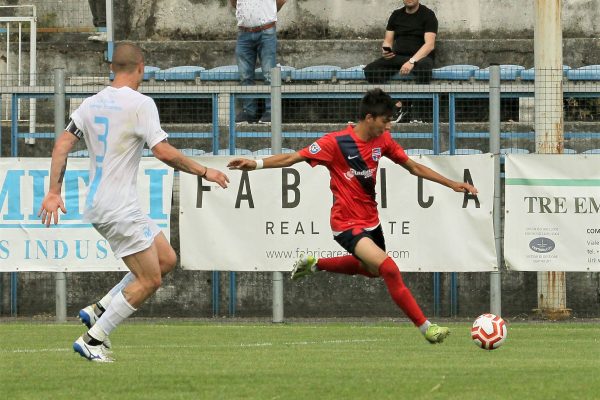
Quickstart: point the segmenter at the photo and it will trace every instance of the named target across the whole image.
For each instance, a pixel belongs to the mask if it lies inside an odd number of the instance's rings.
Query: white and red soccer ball
[[[474,322],[471,331],[471,337],[475,344],[483,349],[490,350],[496,349],[502,345],[505,341],[507,336],[507,327],[505,322],[501,317],[488,313],[479,316]]]

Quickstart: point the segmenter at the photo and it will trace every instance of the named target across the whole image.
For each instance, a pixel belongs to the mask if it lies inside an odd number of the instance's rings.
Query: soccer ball
[[[504,342],[507,336],[507,327],[505,322],[501,317],[488,313],[479,316],[474,322],[471,331],[471,337],[475,344],[483,349],[490,350],[499,348]]]

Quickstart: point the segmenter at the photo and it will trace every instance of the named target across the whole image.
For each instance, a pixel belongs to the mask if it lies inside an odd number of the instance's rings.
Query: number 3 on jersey
[[[91,184],[86,203],[86,208],[89,208],[93,203],[94,197],[99,185],[102,178],[102,172],[103,170],[102,165],[107,149],[107,138],[109,130],[109,121],[107,117],[101,116],[95,116],[94,121],[95,124],[102,125],[104,126],[104,132],[105,133],[98,135],[98,141],[104,145],[101,154],[95,154],[96,165],[94,178]]]

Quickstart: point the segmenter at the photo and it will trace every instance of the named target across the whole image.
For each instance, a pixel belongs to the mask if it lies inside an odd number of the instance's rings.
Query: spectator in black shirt
[[[389,18],[382,47],[382,57],[367,65],[364,70],[366,78],[370,83],[385,83],[399,71],[403,76],[414,72],[418,83],[428,83],[431,79],[431,71],[433,67],[435,40],[438,28],[438,21],[433,11],[418,2],[420,0],[403,0],[404,6],[394,11]]]

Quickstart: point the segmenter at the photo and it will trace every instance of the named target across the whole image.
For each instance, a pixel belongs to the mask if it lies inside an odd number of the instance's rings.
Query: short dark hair
[[[390,116],[394,113],[395,102],[389,95],[379,88],[375,88],[368,91],[362,99],[359,106],[359,111],[358,120],[364,120],[368,114],[375,118],[379,116]]]
[[[144,61],[142,50],[136,45],[130,42],[123,42],[118,45],[115,50],[112,59],[112,71],[115,73],[123,72],[128,73],[134,72],[138,64]]]

